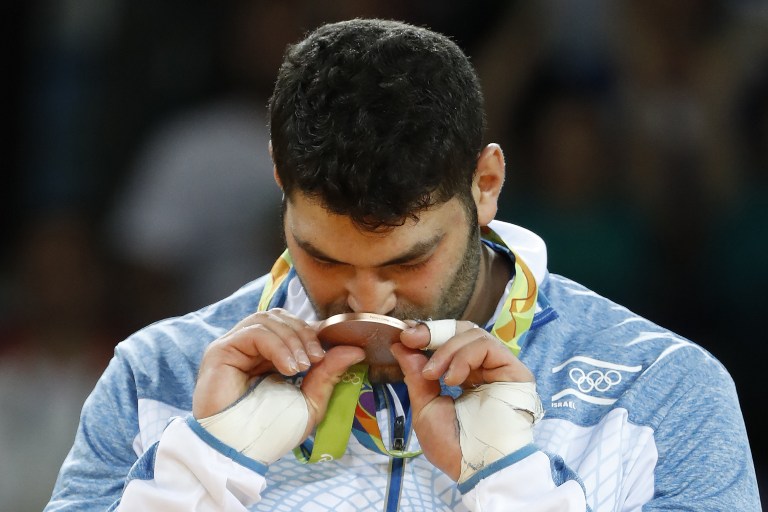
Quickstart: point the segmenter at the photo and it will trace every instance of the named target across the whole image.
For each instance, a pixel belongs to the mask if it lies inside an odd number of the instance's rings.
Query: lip
[[[318,324],[316,328],[318,338],[325,350],[336,345],[357,346],[363,348],[366,354],[365,362],[371,365],[391,365],[396,363],[389,349],[391,344],[399,341],[400,333],[409,327],[404,321],[389,316],[372,313],[345,313],[332,316]]]

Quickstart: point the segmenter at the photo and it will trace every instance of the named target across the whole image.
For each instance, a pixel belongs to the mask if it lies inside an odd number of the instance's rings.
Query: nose
[[[382,314],[387,314],[395,308],[396,303],[395,286],[391,281],[383,279],[374,271],[368,270],[357,270],[352,278],[348,281],[347,286],[348,297],[347,298],[348,305],[353,312],[366,312]]]

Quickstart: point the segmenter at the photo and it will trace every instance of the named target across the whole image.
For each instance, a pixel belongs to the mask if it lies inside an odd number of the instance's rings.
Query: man
[[[544,242],[527,230],[493,220],[504,175],[503,155],[498,145],[482,145],[484,118],[479,83],[467,59],[453,42],[430,31],[394,22],[358,20],[323,26],[287,51],[270,104],[271,148],[277,182],[283,190],[283,224],[287,249],[268,275],[247,285],[227,299],[195,313],[149,326],[119,345],[115,357],[85,406],[74,448],[65,462],[47,510],[612,510],[695,508],[718,510],[760,510],[753,465],[733,383],[723,367],[704,350],[561,277],[547,274]],[[321,346],[317,322],[339,313],[384,314],[406,322],[388,361],[369,361],[360,346]]]

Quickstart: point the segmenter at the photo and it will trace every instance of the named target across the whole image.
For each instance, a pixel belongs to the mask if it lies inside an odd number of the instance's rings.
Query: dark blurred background
[[[7,119],[0,209],[0,511],[38,511],[48,499],[58,469],[71,444],[81,405],[120,339],[145,324],[211,303],[267,270],[280,251],[277,188],[272,184],[265,106],[284,47],[321,23],[360,16],[395,18],[427,26],[452,36],[471,56],[483,80],[489,119],[488,140],[501,143],[509,172],[499,217],[532,228],[548,241],[551,271],[564,274],[703,345],[727,365],[737,383],[763,491],[768,473],[768,423],[763,413],[768,337],[765,333],[768,245],[768,3],[757,0],[540,0],[536,2],[489,0],[442,1],[370,0],[323,2],[300,0],[151,1],[147,0],[34,0],[3,3]]]

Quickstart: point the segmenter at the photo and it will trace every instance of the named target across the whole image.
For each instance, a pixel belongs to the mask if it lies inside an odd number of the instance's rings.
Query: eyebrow
[[[375,267],[383,267],[402,264],[415,260],[428,254],[436,248],[444,238],[445,233],[439,233],[427,240],[418,242],[403,253],[391,259],[377,265]],[[348,265],[348,263],[337,260],[329,256],[310,242],[302,239],[293,234],[293,238],[299,247],[313,257],[320,260],[330,263],[342,265]]]

